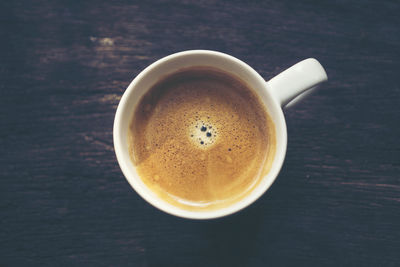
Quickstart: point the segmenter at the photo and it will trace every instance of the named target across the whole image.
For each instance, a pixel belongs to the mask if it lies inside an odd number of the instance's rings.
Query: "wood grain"
[[[400,144],[399,106],[400,92],[398,73],[400,66],[400,3],[396,1],[217,1],[207,0],[163,1],[22,1],[0,2],[0,148],[1,152],[0,207],[0,266],[9,266],[240,266],[400,266]],[[127,85],[148,64],[173,52],[198,48],[216,50],[232,54],[248,63],[268,79],[300,60],[309,57],[316,57],[327,70],[329,81],[318,91],[298,105],[285,111],[289,138],[286,162],[277,181],[259,201],[240,213],[220,220],[198,222],[176,218],[156,210],[134,193],[121,173],[114,155],[112,139],[112,125],[117,104]]]

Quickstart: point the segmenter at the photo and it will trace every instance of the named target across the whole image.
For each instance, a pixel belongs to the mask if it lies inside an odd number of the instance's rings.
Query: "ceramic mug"
[[[130,84],[122,96],[116,112],[113,131],[114,146],[117,159],[123,173],[130,184],[137,193],[153,206],[167,213],[184,218],[197,219],[212,219],[235,213],[248,206],[259,198],[267,191],[278,175],[284,161],[287,145],[287,135],[286,124],[282,108],[293,99],[297,99],[308,90],[327,80],[327,75],[324,69],[316,59],[311,58],[303,60],[266,82],[255,70],[242,61],[234,57],[220,52],[205,50],[191,50],[173,54],[156,61],[142,71]],[[262,179],[260,183],[244,198],[228,206],[214,210],[189,211],[173,205],[159,197],[145,185],[139,176],[130,158],[128,146],[128,130],[134,111],[143,95],[161,78],[182,68],[190,67],[192,66],[210,66],[235,75],[245,82],[259,97],[262,101],[273,121],[276,129],[276,150],[271,169]]]

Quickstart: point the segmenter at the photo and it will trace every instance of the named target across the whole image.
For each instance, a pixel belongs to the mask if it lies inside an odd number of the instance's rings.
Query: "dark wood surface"
[[[168,1],[15,1],[0,2],[0,168],[0,266],[400,266],[400,108],[399,62],[400,58],[400,1],[208,1],[202,0]],[[177,218],[160,212],[141,199],[131,188],[120,171],[113,151],[112,130],[114,115],[119,99],[130,82],[144,67],[163,56],[186,49],[211,49],[228,53],[247,62],[268,79],[300,60],[309,57],[316,57],[327,70],[329,81],[321,89],[298,105],[286,111],[288,130],[288,149],[285,164],[276,182],[260,200],[242,212],[222,219],[209,221],[193,221]]]

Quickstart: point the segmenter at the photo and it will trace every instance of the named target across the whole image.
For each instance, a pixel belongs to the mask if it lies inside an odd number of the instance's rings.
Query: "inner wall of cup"
[[[284,124],[282,128],[282,111],[267,90],[265,81],[252,69],[242,62],[232,57],[217,55],[208,52],[198,53],[183,53],[176,54],[162,59],[152,64],[136,77],[129,86],[121,100],[122,108],[121,112],[119,138],[122,156],[120,158],[125,162],[121,164],[124,173],[132,187],[146,200],[156,207],[168,213],[183,217],[194,218],[218,217],[222,214],[229,214],[246,206],[260,196],[270,185],[279,171],[280,165],[283,160],[284,154],[286,147],[286,140],[282,143],[281,136],[286,136],[286,128]],[[206,211],[191,211],[183,210],[168,203],[162,200],[143,183],[132,163],[129,156],[127,135],[135,108],[146,91],[160,79],[182,68],[192,66],[211,66],[225,71],[237,76],[249,85],[257,93],[264,103],[268,112],[273,120],[276,128],[277,146],[274,162],[270,171],[260,184],[246,198],[220,210]],[[283,150],[283,156],[279,155]]]

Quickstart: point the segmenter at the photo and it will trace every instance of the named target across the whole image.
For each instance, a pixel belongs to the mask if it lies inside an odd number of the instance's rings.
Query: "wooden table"
[[[311,1],[205,1],[201,0],[169,1],[17,1],[1,1],[0,8],[0,135],[1,163],[0,196],[0,266],[400,266],[400,108],[399,62],[400,58],[400,1]],[[190,49],[209,49],[225,52],[244,60],[268,79],[295,63],[307,57],[316,57],[327,70],[329,81],[321,89],[298,105],[286,111],[289,138],[286,161],[278,179],[261,199],[239,214],[213,221],[194,221],[177,218],[159,211],[148,204],[133,191],[120,171],[113,149],[112,130],[115,111],[120,98],[130,81],[145,67],[156,60],[171,53]]]

